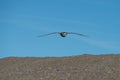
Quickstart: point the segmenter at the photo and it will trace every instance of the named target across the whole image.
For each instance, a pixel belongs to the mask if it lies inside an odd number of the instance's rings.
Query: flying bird
[[[72,32],[54,32],[50,33],[38,36],[38,37],[42,37],[54,34],[60,34],[61,37],[65,37],[69,34],[74,34],[79,36],[88,37],[86,35],[78,33]]]

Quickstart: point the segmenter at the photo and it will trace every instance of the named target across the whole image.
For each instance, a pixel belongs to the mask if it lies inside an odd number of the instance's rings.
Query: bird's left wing
[[[72,32],[67,32],[67,34],[74,34],[85,37],[89,37],[88,36],[83,34]]]

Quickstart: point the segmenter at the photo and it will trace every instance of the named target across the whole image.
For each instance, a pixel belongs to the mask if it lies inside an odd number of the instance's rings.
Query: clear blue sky
[[[38,57],[53,56],[68,56],[86,54],[112,54],[110,53],[119,54],[120,52],[120,0],[0,0],[0,57],[17,56],[34,56]],[[58,32],[57,31],[63,32],[61,31],[75,32],[85,34],[89,36],[89,38],[85,38],[74,35],[69,35],[65,38],[63,38],[56,34],[50,36],[39,38],[35,36],[37,36],[43,34],[54,32]]]

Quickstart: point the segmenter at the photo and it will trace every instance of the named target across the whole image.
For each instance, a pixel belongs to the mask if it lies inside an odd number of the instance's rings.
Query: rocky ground
[[[31,57],[20,57],[22,58],[15,57],[1,58],[0,61],[0,80],[120,80],[120,55],[114,55],[111,54],[107,55],[83,55],[79,56],[63,57],[57,57],[59,58],[52,57],[41,58]]]

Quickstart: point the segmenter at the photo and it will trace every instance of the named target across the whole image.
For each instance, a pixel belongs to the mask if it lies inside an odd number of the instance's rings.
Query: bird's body
[[[59,34],[63,37],[66,37],[67,35],[67,33],[66,32],[62,32]]]
[[[87,37],[86,35],[77,33],[71,32],[54,32],[52,33],[46,34],[38,36],[38,37],[42,37],[47,36],[53,34],[60,34],[61,37],[65,37],[69,34],[75,34],[80,36]]]

